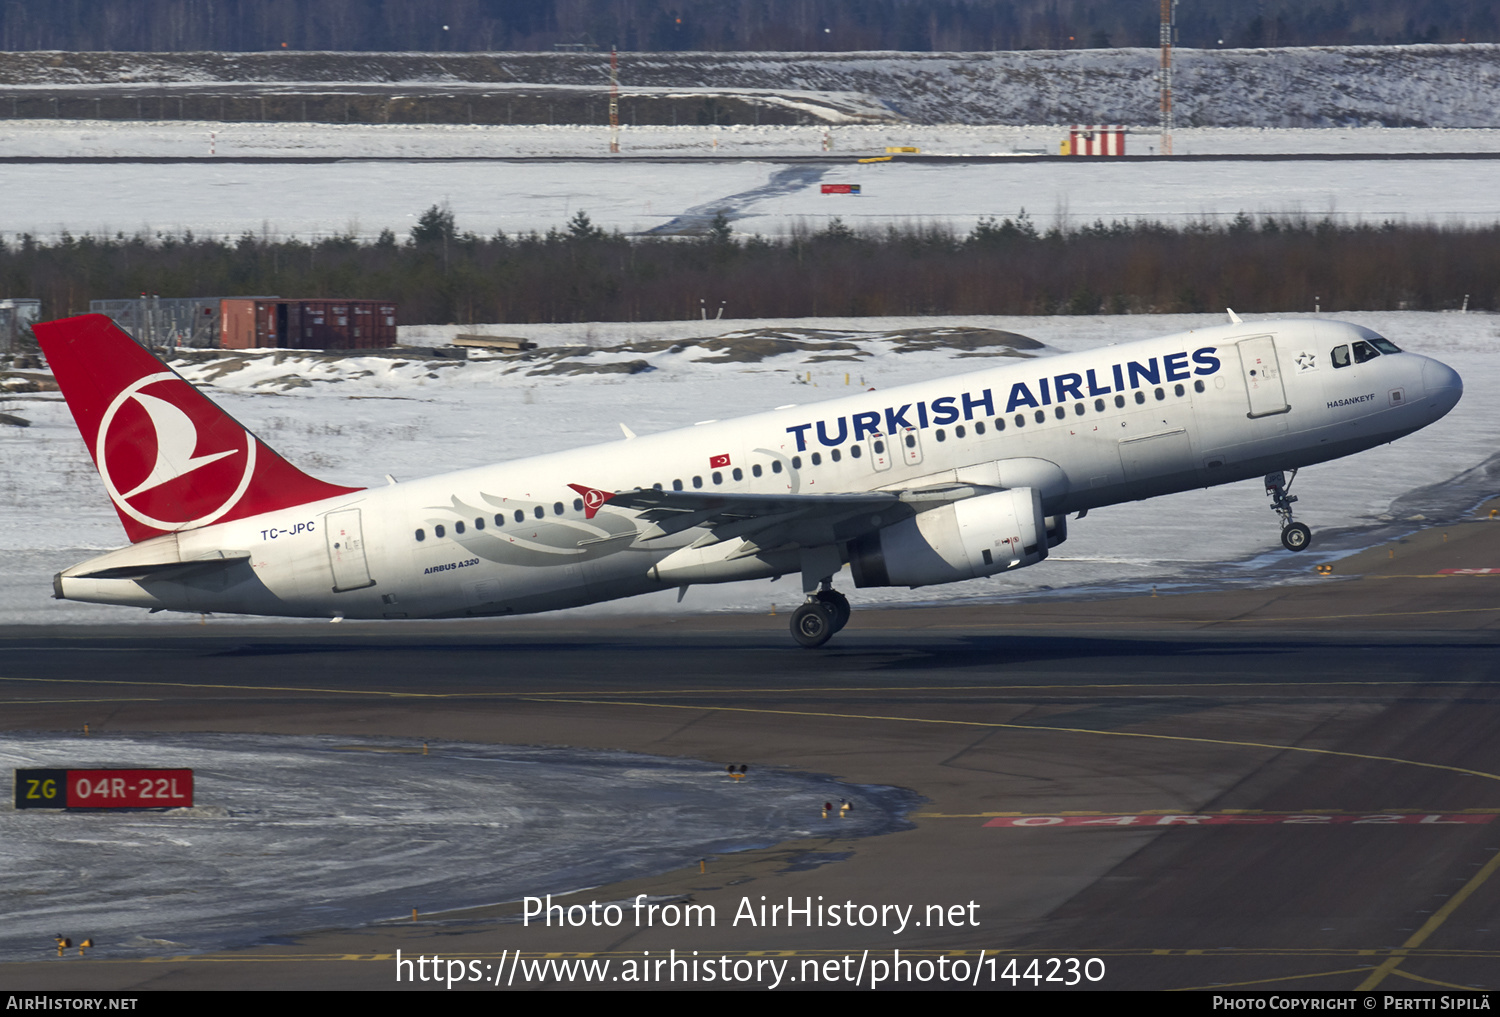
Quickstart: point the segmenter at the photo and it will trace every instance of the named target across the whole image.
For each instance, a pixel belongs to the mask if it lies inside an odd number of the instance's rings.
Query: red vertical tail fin
[[[92,314],[35,325],[34,330],[131,542],[168,533],[268,512],[361,490],[327,484],[299,471],[103,315]]]

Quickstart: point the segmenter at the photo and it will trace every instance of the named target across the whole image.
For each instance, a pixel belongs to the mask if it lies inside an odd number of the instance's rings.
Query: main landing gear
[[[832,588],[830,580],[824,580],[821,589],[812,596],[792,614],[791,627],[792,636],[802,647],[814,648],[823,645],[848,622],[851,612],[849,601],[844,595]]]
[[[1272,508],[1281,518],[1281,540],[1285,548],[1291,551],[1303,551],[1310,545],[1312,537],[1310,528],[1304,524],[1293,521],[1291,505],[1299,499],[1287,493],[1298,471],[1293,469],[1289,478],[1282,472],[1268,473],[1265,478],[1266,492],[1272,500]]]

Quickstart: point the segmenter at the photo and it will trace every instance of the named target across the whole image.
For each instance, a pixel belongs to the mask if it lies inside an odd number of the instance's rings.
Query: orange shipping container
[[[385,301],[263,298],[225,298],[221,304],[221,347],[229,349],[266,348],[325,349],[370,349],[391,347],[397,344],[397,305]]]

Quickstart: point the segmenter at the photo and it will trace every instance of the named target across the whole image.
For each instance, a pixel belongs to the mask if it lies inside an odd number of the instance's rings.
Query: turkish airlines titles
[[[832,447],[878,435],[894,435],[906,430],[926,428],[1016,411],[1089,398],[1216,374],[1222,367],[1216,347],[1210,346],[1189,353],[1184,351],[1140,361],[1127,361],[1104,368],[1090,368],[1081,373],[1067,372],[1012,384],[1003,410],[997,411],[997,403],[991,389],[982,389],[977,395],[969,392],[884,409],[883,413],[875,410],[787,427],[786,432],[795,436],[798,451],[805,451],[809,446],[808,432],[813,430],[820,445]]]

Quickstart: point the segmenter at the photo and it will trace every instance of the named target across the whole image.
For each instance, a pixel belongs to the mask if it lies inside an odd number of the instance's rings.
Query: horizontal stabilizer
[[[152,579],[175,580],[202,573],[226,569],[250,560],[251,554],[246,553],[235,555],[190,561],[164,562],[110,567],[88,572],[76,573],[69,578],[88,579],[122,579],[139,581]]]

